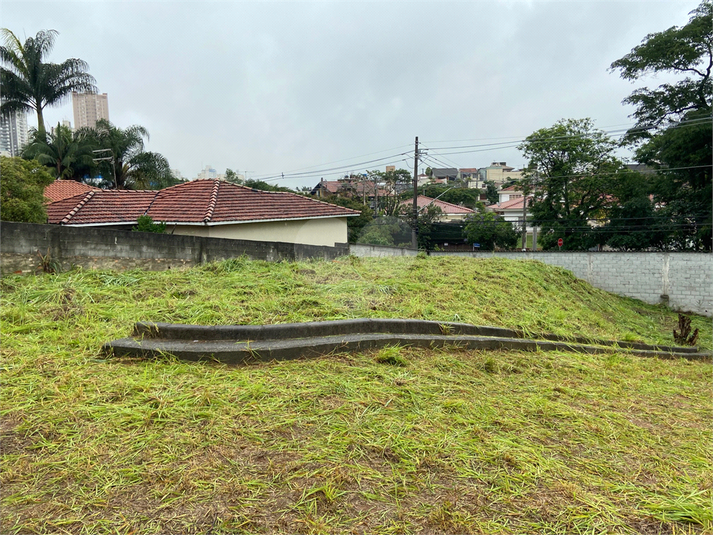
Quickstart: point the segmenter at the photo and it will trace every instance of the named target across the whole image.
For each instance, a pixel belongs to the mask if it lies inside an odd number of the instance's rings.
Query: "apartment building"
[[[98,120],[103,119],[109,121],[108,102],[108,95],[105,93],[101,94],[72,92],[72,97],[74,120],[74,124],[76,129],[85,127],[94,128]]]
[[[22,150],[28,141],[28,135],[27,114],[22,110],[17,112],[13,112],[7,115],[0,115],[0,153],[4,156],[19,156]]]

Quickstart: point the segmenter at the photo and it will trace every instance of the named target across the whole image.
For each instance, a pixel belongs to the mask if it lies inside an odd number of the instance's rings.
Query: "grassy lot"
[[[676,315],[665,309],[603,293],[554,266],[501,259],[393,259],[274,264],[237,260],[185,271],[160,273],[87,271],[32,277],[9,277],[2,279],[2,389],[0,396],[2,533],[234,533],[238,532],[501,533],[711,533],[713,407],[710,363],[641,359],[622,354],[596,355],[387,348],[378,352],[233,368],[212,364],[103,360],[98,350],[102,342],[127,335],[133,322],[143,320],[208,324],[269,323],[362,317],[397,317],[470,322],[551,332],[671,344]],[[710,320],[695,317],[703,348],[712,348]]]

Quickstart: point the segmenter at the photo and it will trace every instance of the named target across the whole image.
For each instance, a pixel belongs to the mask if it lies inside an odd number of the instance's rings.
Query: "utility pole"
[[[379,174],[376,172],[374,172],[374,216],[378,218],[378,180]]]
[[[417,201],[418,191],[418,160],[419,162],[418,136],[415,136],[415,143],[414,165],[413,184],[413,216],[412,239],[412,249],[418,249],[417,233],[418,215],[418,205]]]
[[[93,158],[94,163],[101,161],[111,161],[112,165],[113,174],[115,189],[119,190],[118,189],[118,185],[116,173],[116,158],[113,149],[107,148],[109,149],[99,149],[91,151],[96,154],[97,153],[103,153],[110,152],[112,157]]]
[[[527,203],[527,195],[528,188],[523,188],[523,201],[522,232],[522,250],[525,251],[526,249],[526,239],[527,235],[526,222],[527,211],[526,213]]]

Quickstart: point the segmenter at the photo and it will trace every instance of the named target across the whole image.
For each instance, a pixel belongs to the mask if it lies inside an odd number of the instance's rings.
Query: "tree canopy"
[[[431,198],[437,198],[442,201],[464,206],[475,210],[480,204],[480,191],[477,189],[434,184],[432,185],[426,185],[421,187],[419,192],[424,195]],[[413,198],[411,193],[410,198]]]
[[[506,249],[511,249],[516,246],[518,238],[518,234],[510,222],[505,221],[504,219],[492,212],[486,211],[481,211],[468,216],[464,230],[464,235],[467,241],[472,244],[478,244],[479,248],[483,250],[494,250],[495,248]]]
[[[23,157],[36,160],[52,169],[54,176],[60,179],[78,179],[81,171],[90,169],[93,164],[92,159],[92,148],[85,134],[79,131],[73,132],[70,128],[58,124],[53,132],[43,134],[36,130],[31,130],[30,141],[23,151]]]
[[[96,92],[95,79],[87,72],[88,66],[85,61],[75,58],[70,58],[59,64],[45,62],[46,57],[53,49],[58,32],[54,30],[40,31],[33,37],[28,37],[23,44],[11,30],[4,28],[0,30],[5,45],[0,46],[0,59],[5,66],[0,68],[0,85],[2,89],[3,101],[0,111],[5,114],[15,111],[31,111],[36,112],[38,123],[37,129],[40,134],[45,134],[43,111],[46,106],[58,105],[68,98],[73,91],[84,92]]]
[[[105,120],[98,120],[95,128],[87,128],[80,131],[91,141],[95,151],[106,151],[101,153],[96,153],[98,164],[98,169],[104,178],[107,185],[114,185],[114,170],[116,174],[116,186],[120,189],[160,189],[171,186],[177,183],[170,170],[169,164],[165,157],[158,153],[145,151],[144,141],[149,137],[148,131],[143,126],[135,125],[122,129]],[[114,158],[115,170],[111,165]]]
[[[26,160],[16,157],[12,158],[1,156],[0,161],[0,174],[2,178],[0,182],[0,219],[7,221],[12,221],[34,223],[46,223],[47,217],[45,207],[44,188],[55,180],[45,166],[34,160]]]
[[[623,101],[636,107],[633,116],[638,122],[629,133],[630,139],[651,137],[651,127],[664,127],[673,122],[679,122],[691,111],[705,110],[710,113],[713,94],[713,83],[711,79],[711,71],[713,67],[713,4],[707,0],[691,12],[689,23],[682,27],[672,27],[664,31],[647,35],[640,46],[636,47],[628,54],[612,63],[611,69],[620,71],[621,77],[634,82],[645,76],[666,73],[684,76],[679,82],[662,84],[654,89],[643,87],[635,91]]]
[[[563,238],[565,250],[582,250],[592,245],[590,221],[602,216],[616,174],[623,169],[623,163],[613,155],[617,145],[602,132],[594,129],[591,119],[568,119],[559,121],[551,127],[538,130],[532,134],[518,147],[530,162],[524,170],[521,182],[525,195],[532,193],[531,211],[533,223],[541,227],[540,244],[544,250],[555,248],[559,238]]]
[[[624,79],[635,81],[647,76],[662,73],[680,75],[681,79],[674,83],[664,83],[653,89],[643,87],[635,91],[623,101],[636,107],[633,116],[638,123],[628,132],[626,141],[636,148],[636,160],[660,171],[651,181],[650,191],[655,197],[657,221],[668,222],[668,233],[662,244],[662,248],[682,250],[710,250],[712,245],[712,181],[711,166],[713,130],[711,126],[711,100],[713,96],[713,83],[710,78],[713,67],[713,4],[706,0],[695,9],[686,25],[647,35],[642,43],[622,58],[612,63],[612,69],[618,69]]]

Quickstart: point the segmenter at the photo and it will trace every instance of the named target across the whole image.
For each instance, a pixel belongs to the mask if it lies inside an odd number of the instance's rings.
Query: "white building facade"
[[[19,156],[22,150],[28,141],[28,136],[27,113],[22,110],[17,112],[12,112],[7,115],[0,115],[0,154],[13,157]]]

